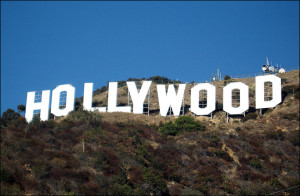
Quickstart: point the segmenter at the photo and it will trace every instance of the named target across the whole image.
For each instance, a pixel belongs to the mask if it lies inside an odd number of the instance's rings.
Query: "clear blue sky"
[[[299,65],[299,1],[287,2],[283,1],[277,2],[221,1],[209,2],[205,1],[187,2],[180,1],[146,2],[121,2],[81,1],[51,2],[47,1],[37,2],[28,2],[16,1],[14,2],[1,2],[1,113],[9,108],[16,110],[19,104],[26,104],[27,91],[52,90],[59,84],[72,84],[76,89],[76,97],[83,96],[83,86],[85,82],[93,82],[95,89],[105,85],[107,81],[125,80],[131,77],[141,78],[159,75],[183,81],[206,81],[220,67],[222,74],[237,74],[259,72],[267,55],[270,61],[290,67]]]

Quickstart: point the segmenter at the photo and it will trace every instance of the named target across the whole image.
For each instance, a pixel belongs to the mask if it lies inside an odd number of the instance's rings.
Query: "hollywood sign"
[[[255,97],[256,109],[269,108],[277,106],[281,101],[281,79],[274,75],[268,75],[264,76],[259,76],[255,77]],[[241,82],[233,82],[223,87],[223,110],[229,114],[234,115],[243,113],[249,109],[249,87]],[[191,88],[191,96],[190,111],[197,115],[210,115],[216,108],[216,87],[208,83],[200,83]],[[173,84],[169,85],[166,92],[166,85],[157,84],[157,89],[160,112],[160,116],[166,116],[170,107],[172,108],[173,114],[175,116],[179,116],[182,105],[182,101],[184,97],[186,84],[179,84],[177,94]],[[92,107],[93,89],[93,83],[85,83],[84,86],[83,109],[88,111],[111,112],[131,112],[131,106],[117,106],[117,96],[118,82],[109,82],[108,93],[108,102],[107,107]],[[75,89],[72,85],[68,84],[66,85],[58,85],[52,92],[51,113],[57,117],[65,116],[70,112],[74,110],[75,93]],[[35,92],[28,92],[27,97],[25,117],[28,122],[32,121],[34,114],[34,110],[40,110],[40,120],[48,120],[49,116],[50,90],[43,90],[41,97],[41,102],[35,103]],[[134,114],[143,114],[143,105],[148,92],[153,81],[143,81],[140,91],[137,88],[135,82],[129,81],[127,83],[128,90],[133,103],[132,110]],[[272,99],[268,101],[264,101],[264,90],[265,82],[272,82]],[[239,107],[232,107],[232,91],[237,88],[240,92],[240,103]],[[199,107],[199,93],[202,89],[207,91],[207,102],[206,107],[202,108]],[[65,91],[67,93],[65,108],[60,108],[59,106],[60,94]]]

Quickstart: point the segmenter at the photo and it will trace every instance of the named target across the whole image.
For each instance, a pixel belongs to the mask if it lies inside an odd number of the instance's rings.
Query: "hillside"
[[[216,101],[220,104],[222,104],[223,88],[227,83],[234,82],[242,82],[249,86],[249,101],[250,107],[255,107],[255,78],[239,78],[235,79],[231,79],[227,81],[221,80],[223,81],[215,81],[211,83],[216,87]],[[299,70],[294,70],[296,71],[292,71],[276,75],[282,79],[283,96],[286,96],[286,91],[296,91],[299,86]],[[174,83],[177,87],[176,81],[169,80],[154,80],[151,86],[150,91],[150,114],[155,115],[159,113],[159,108],[156,84],[165,84],[169,83],[172,84]],[[119,84],[118,93],[118,105],[128,105],[128,92],[127,87],[124,80]],[[93,98],[94,106],[107,106],[108,95],[108,91],[101,92],[98,88],[98,91],[96,90]],[[190,96],[191,88],[198,83],[187,83],[186,85],[184,103],[185,101],[185,107],[189,108],[190,104]],[[130,79],[129,80],[139,81],[140,79]],[[106,85],[103,87],[106,91],[107,89]],[[81,99],[81,105],[82,103],[82,97]],[[189,111],[186,108],[186,112]]]
[[[214,118],[203,116],[194,117],[188,110],[185,116],[176,118],[171,116],[162,117],[157,114],[158,105],[155,84],[151,90],[151,116],[120,113],[94,113],[83,111],[79,108],[66,117],[42,122],[36,119],[28,125],[22,116],[14,115],[1,121],[1,194],[6,195],[15,194],[43,195],[47,194],[60,195],[159,195],[163,194],[177,195],[265,195],[280,191],[277,195],[289,194],[294,195],[299,195],[299,144],[299,71],[293,71],[277,75],[282,78],[282,86],[283,102],[275,108],[266,110],[261,117],[259,111],[251,109],[247,112],[245,117],[233,116],[227,124],[223,110],[217,110],[214,114]],[[254,99],[254,77],[244,79],[232,79],[232,81],[241,81],[248,85],[250,90],[250,97]],[[119,88],[120,104],[127,105],[127,91],[125,86]],[[223,81],[213,82],[217,89],[217,101],[221,104]],[[107,95],[105,91],[94,96],[94,101],[103,106]],[[187,84],[185,104],[190,104],[188,93],[191,85]],[[254,107],[252,99],[249,107]]]

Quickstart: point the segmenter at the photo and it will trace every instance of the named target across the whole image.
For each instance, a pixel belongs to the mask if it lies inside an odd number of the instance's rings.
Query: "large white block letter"
[[[68,84],[64,84],[66,85],[60,85],[55,88],[52,92],[52,98],[51,109],[51,113],[58,117],[67,115],[68,113],[74,110],[75,89],[72,85]],[[59,108],[60,100],[60,93],[64,91],[66,91],[67,95],[66,100],[66,107],[62,109]]]
[[[130,113],[131,109],[131,106],[117,106],[117,92],[118,82],[109,82],[108,97],[108,112],[126,112]]]
[[[133,103],[133,113],[138,114],[143,114],[143,107],[144,101],[150,88],[152,81],[143,81],[142,87],[141,88],[139,92],[138,91],[135,82],[127,82],[128,89]]]
[[[27,95],[26,109],[25,116],[26,120],[28,123],[32,121],[33,117],[33,111],[36,110],[40,110],[40,119],[44,121],[47,120],[48,120],[49,112],[49,106],[50,94],[50,90],[43,90],[42,93],[41,102],[36,103],[34,102],[35,96],[35,92],[28,92]]]
[[[248,86],[241,82],[236,82],[228,84],[226,87],[223,88],[223,110],[228,113],[231,114],[241,114],[246,111],[249,107],[249,90]],[[238,107],[232,107],[232,90],[234,89],[238,89],[240,92],[240,106]]]
[[[84,89],[83,106],[84,110],[91,111],[107,112],[106,111],[106,107],[92,107],[93,91],[93,83],[85,83],[84,85]]]
[[[256,95],[256,109],[267,108],[275,107],[276,106],[282,101],[281,86],[281,78],[278,77],[274,75],[268,75],[264,76],[259,76],[255,77],[255,82],[256,87],[255,91]],[[272,100],[266,101],[264,99],[264,86],[265,82],[271,82],[272,84]]]
[[[158,97],[160,109],[160,115],[162,116],[166,116],[168,111],[169,107],[172,107],[173,112],[174,116],[179,116],[180,112],[180,108],[181,108],[185,90],[186,84],[180,84],[179,87],[177,95],[175,91],[174,85],[169,85],[167,94],[166,91],[165,85],[157,85]]]
[[[216,87],[208,83],[202,83],[204,84],[199,84],[195,86],[191,89],[191,111],[197,115],[207,115],[214,111],[216,106]],[[207,92],[207,106],[204,108],[200,108],[199,105],[199,92],[202,90],[206,90]]]

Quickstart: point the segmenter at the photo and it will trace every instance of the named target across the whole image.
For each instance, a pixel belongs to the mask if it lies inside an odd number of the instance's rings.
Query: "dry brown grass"
[[[298,86],[299,88],[299,70],[295,70],[280,74],[277,74],[278,77],[282,78],[282,88],[289,85],[292,86]],[[250,94],[249,101],[250,107],[255,107],[255,78],[238,78],[236,79],[232,79],[229,81],[234,82],[242,82],[249,86]],[[150,110],[155,110],[159,109],[158,98],[157,93],[156,84],[152,83],[150,91],[151,100],[150,98]],[[216,81],[210,83],[216,87],[216,99],[218,103],[222,103],[223,95],[224,80],[220,81]],[[126,86],[118,88],[118,104],[122,104],[127,105],[128,103],[128,94],[127,87]],[[104,92],[99,95],[95,95],[93,99],[93,101],[102,102],[101,106],[102,105],[107,105],[108,93],[109,92]],[[184,99],[185,105],[190,105],[190,90],[194,85],[192,84],[187,84],[186,86],[185,93],[185,97]],[[194,84],[196,85],[197,83]]]
[[[102,116],[103,114],[103,120],[106,121],[114,123],[126,123],[133,124],[131,123],[138,124],[154,125],[158,126],[161,122],[162,123],[166,122],[170,120],[174,120],[176,117],[171,116],[169,117],[163,117],[159,115],[151,115],[149,116],[145,114],[138,114],[126,113],[118,112],[110,113],[106,112],[108,113],[101,113]]]
[[[244,123],[241,122],[241,118],[230,118],[229,123],[226,123],[226,113],[222,111],[215,112],[212,119],[208,116],[197,116],[195,120],[201,121],[206,126],[208,131],[226,132],[229,135],[233,135],[230,133],[238,127],[244,130],[254,132],[258,134],[262,134],[263,130],[275,128],[284,132],[288,132],[290,130],[299,130],[298,119],[289,119],[289,116],[285,117],[286,113],[293,114],[299,114],[299,99],[290,95],[285,98],[281,104],[274,108],[270,109],[260,117],[260,116],[255,120],[249,120]],[[115,123],[128,123],[152,125],[157,126],[170,120],[174,121],[177,117],[171,116],[163,117],[156,113],[150,115],[142,114],[123,113],[119,112],[111,113],[105,112],[107,113],[100,113],[103,117],[104,121]],[[282,86],[289,86],[293,85],[297,86],[299,83],[299,71],[297,70],[277,75],[283,79]],[[150,110],[158,110],[158,98],[155,84],[151,84],[151,95]],[[122,104],[127,105],[128,102],[127,87],[122,87],[118,89],[119,98],[118,96],[118,104]],[[216,81],[211,83],[216,86],[217,92],[217,98],[218,102],[222,102],[222,89],[224,86],[224,81]],[[255,90],[255,78],[246,78],[244,79],[232,79],[232,81],[236,81],[243,82],[248,85],[250,89]],[[189,106],[190,98],[190,88],[194,85],[190,84],[187,84],[185,94],[185,104]],[[107,99],[107,92],[94,96],[94,101],[103,101],[103,105]],[[252,102],[252,108],[255,104],[255,97],[250,97],[250,104]],[[61,117],[56,120],[60,122],[66,117]],[[189,110],[185,115],[193,115]],[[234,135],[239,135],[235,131]],[[260,111],[256,110],[256,114]]]

